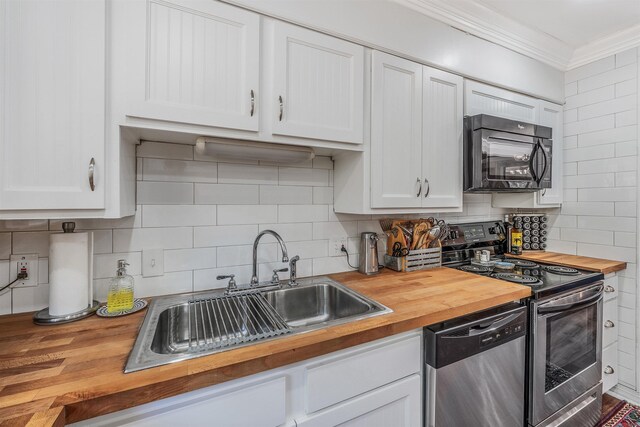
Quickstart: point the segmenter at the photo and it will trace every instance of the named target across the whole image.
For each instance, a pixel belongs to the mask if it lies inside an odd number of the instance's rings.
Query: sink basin
[[[326,277],[300,279],[295,287],[275,287],[258,290],[254,289],[226,295],[224,289],[156,298],[151,303],[125,368],[126,373],[245,346],[286,335],[292,335],[391,312],[388,308]]]
[[[336,320],[362,315],[376,310],[376,306],[366,301],[363,297],[352,292],[329,283],[318,283],[307,286],[280,289],[267,292],[264,295],[267,301],[290,327],[300,327],[330,322]]]

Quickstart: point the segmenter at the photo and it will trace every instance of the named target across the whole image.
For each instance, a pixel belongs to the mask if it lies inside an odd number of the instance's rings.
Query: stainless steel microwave
[[[474,116],[467,116],[464,120],[464,191],[481,193],[496,192],[532,192],[551,187],[552,155],[552,128],[482,114]]]

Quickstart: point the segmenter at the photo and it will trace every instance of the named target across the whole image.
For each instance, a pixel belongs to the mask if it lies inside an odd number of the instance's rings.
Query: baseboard
[[[640,405],[640,394],[638,391],[634,390],[622,385],[618,384],[606,393],[618,399],[629,401],[628,402],[636,405]]]

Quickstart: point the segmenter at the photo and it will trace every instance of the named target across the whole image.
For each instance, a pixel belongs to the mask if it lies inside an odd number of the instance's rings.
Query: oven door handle
[[[572,301],[568,303],[559,302],[566,298],[559,298],[558,301],[553,301],[539,306],[537,310],[539,314],[556,313],[574,309],[582,308],[591,305],[602,297],[604,287],[602,284],[583,292],[589,292],[589,295],[576,301]]]

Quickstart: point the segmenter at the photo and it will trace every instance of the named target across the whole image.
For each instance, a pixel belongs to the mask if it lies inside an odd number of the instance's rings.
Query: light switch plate
[[[164,253],[163,249],[150,249],[142,251],[142,277],[151,277],[160,276],[164,275]]]
[[[18,271],[21,265],[25,265],[28,271],[28,279],[19,281],[12,285],[13,288],[24,287],[34,287],[38,286],[39,261],[37,254],[27,254],[23,255],[11,255],[10,260],[10,283],[17,278]]]

